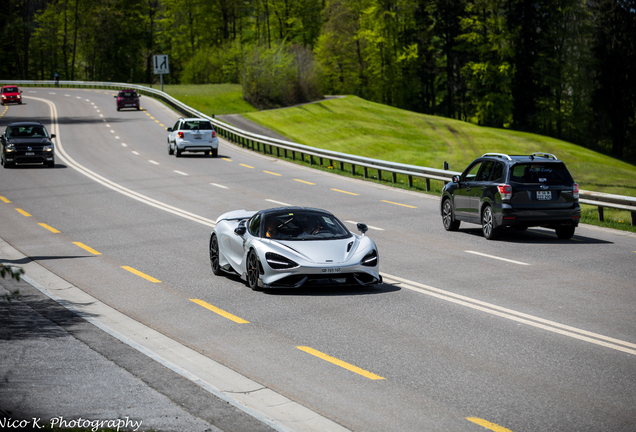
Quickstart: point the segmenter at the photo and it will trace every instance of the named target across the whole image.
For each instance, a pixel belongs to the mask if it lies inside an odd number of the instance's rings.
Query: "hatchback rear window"
[[[572,184],[573,180],[569,172],[563,163],[529,163],[525,164],[517,164],[512,167],[511,180],[512,182],[523,183],[541,183],[564,184]]]
[[[135,97],[137,96],[135,92],[120,92],[119,96],[122,97]]]

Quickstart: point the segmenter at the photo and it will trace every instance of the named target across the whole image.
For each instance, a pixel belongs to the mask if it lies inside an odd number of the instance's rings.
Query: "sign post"
[[[160,75],[161,90],[163,93],[163,74],[169,74],[169,68],[168,55],[154,55],[154,73]]]

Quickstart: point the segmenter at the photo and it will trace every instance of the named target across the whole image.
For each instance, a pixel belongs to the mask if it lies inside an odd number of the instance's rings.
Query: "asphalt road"
[[[58,156],[56,168],[24,167],[0,171],[0,211],[0,237],[25,255],[108,306],[349,430],[360,431],[478,431],[482,430],[539,431],[636,431],[636,235],[586,226],[579,227],[572,241],[558,240],[552,231],[539,228],[503,236],[499,241],[485,241],[477,226],[463,225],[457,233],[443,231],[438,198],[342,178],[243,150],[221,141],[218,159],[196,155],[177,158],[168,155],[165,130],[179,116],[151,98],[142,99],[142,111],[116,111],[111,91],[24,88],[25,105],[8,107],[0,119],[0,127],[19,119],[41,119],[56,135]],[[370,289],[305,289],[290,291],[252,292],[237,278],[212,276],[207,251],[209,233],[216,217],[229,210],[271,207],[288,204],[328,208],[354,231],[356,222],[365,222],[379,248],[384,284]],[[249,322],[240,324],[199,305],[194,298]],[[307,347],[359,369],[337,365],[298,347]],[[51,108],[58,120],[52,123]]]

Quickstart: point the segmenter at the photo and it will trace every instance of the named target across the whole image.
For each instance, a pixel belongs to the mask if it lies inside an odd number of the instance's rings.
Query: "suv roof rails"
[[[505,158],[509,160],[513,160],[512,159],[509,155],[501,153],[487,153],[481,156],[484,157],[491,156]]]
[[[534,157],[537,156],[550,159],[558,160],[558,158],[553,154],[542,152],[535,152],[530,156]]]

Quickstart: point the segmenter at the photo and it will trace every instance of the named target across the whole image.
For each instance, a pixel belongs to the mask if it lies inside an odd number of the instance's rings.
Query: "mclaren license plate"
[[[552,198],[551,191],[537,191],[537,200],[551,200]]]
[[[326,269],[322,269],[322,273],[341,273],[341,268],[328,268]]]

